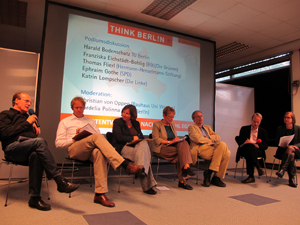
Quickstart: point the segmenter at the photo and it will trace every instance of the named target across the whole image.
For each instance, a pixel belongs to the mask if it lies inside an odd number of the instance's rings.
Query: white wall
[[[242,126],[251,124],[251,118],[254,112],[254,89],[246,87],[238,86],[234,85],[217,83],[216,86],[215,116],[215,132],[221,136],[221,140],[227,143],[228,147],[231,151],[231,155],[229,163],[228,168],[235,168],[236,163],[235,162],[236,151],[238,146],[235,141],[235,136],[239,135],[239,131]],[[239,167],[242,168],[242,163],[239,163]]]

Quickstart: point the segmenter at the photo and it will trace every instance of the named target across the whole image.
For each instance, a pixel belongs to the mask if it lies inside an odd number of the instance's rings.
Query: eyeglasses
[[[19,99],[27,103],[31,104],[31,101],[29,100]]]
[[[293,117],[284,117],[284,119],[291,119]]]

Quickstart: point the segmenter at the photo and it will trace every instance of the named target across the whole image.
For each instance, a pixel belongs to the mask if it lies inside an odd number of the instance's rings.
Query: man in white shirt
[[[108,199],[105,194],[108,190],[107,183],[107,160],[116,171],[121,165],[128,174],[140,174],[140,172],[143,167],[142,165],[136,165],[126,160],[121,156],[117,152],[100,132],[94,120],[91,119],[84,116],[85,102],[83,98],[79,97],[75,97],[71,102],[71,107],[73,111],[73,115],[61,120],[58,126],[55,143],[56,147],[67,149],[69,157],[74,159],[83,160],[88,160],[92,161],[94,165],[95,187],[95,193],[94,202],[109,207],[113,207],[116,205]],[[95,129],[96,133],[82,139],[76,141],[72,138],[79,133],[79,129],[87,124],[90,124]]]
[[[190,143],[192,159],[194,164],[196,164],[198,155],[205,160],[211,161],[210,164],[209,169],[204,171],[204,175],[203,186],[208,187],[212,184],[219,187],[224,187],[227,185],[220,179],[224,179],[231,153],[227,146],[225,142],[220,141],[220,136],[213,131],[209,125],[203,125],[203,116],[201,111],[198,110],[193,112],[192,117],[195,124],[188,126],[188,132],[191,143]],[[214,175],[212,178],[210,177],[214,171]]]

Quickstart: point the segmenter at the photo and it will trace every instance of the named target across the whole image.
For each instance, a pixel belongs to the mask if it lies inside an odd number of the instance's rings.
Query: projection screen
[[[128,104],[136,105],[138,117],[144,135],[150,134],[153,122],[162,119],[162,111],[165,106],[171,106],[177,111],[174,120],[179,136],[184,136],[187,132],[188,125],[192,123],[191,114],[194,110],[200,109],[205,117],[205,123],[213,126],[214,114],[214,59],[215,43],[129,21],[77,9],[49,2],[47,9],[47,21],[45,29],[44,51],[41,58],[40,79],[40,92],[39,117],[45,139],[49,142],[50,147],[54,148],[55,133],[60,120],[72,114],[70,103],[73,97],[80,96],[86,100],[85,116],[94,119],[102,134],[112,130],[113,120],[121,116],[121,109]],[[62,153],[57,153],[55,157],[61,159]]]

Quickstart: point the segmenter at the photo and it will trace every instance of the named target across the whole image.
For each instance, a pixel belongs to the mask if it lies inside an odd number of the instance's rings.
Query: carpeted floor
[[[76,175],[81,186],[77,191],[73,193],[71,198],[66,194],[57,192],[55,182],[49,180],[50,200],[47,200],[45,184],[43,182],[42,198],[53,207],[51,211],[44,212],[28,207],[28,181],[20,183],[14,181],[9,195],[8,206],[4,207],[7,185],[7,180],[0,180],[0,205],[0,224],[83,224],[87,225],[102,224],[144,224],[152,225],[169,224],[251,224],[259,223],[268,224],[300,224],[300,220],[297,216],[300,199],[300,188],[292,188],[287,185],[287,175],[282,179],[272,178],[272,183],[267,183],[265,178],[257,179],[255,183],[249,184],[242,184],[240,171],[234,179],[234,170],[229,170],[224,182],[228,185],[224,188],[213,186],[207,188],[202,186],[203,172],[199,172],[200,182],[196,185],[196,178],[190,178],[189,183],[195,188],[191,190],[178,189],[178,180],[173,180],[173,165],[164,165],[165,176],[158,176],[158,187],[165,187],[170,190],[160,190],[156,189],[158,193],[154,196],[148,195],[142,192],[139,181],[133,182],[132,176],[123,175],[121,182],[121,192],[118,193],[119,178],[118,173],[111,171],[108,181],[109,185],[109,191],[106,196],[117,205],[113,208],[109,208],[93,203],[94,186],[90,188],[88,175],[85,180],[81,176],[86,173],[80,168]]]

